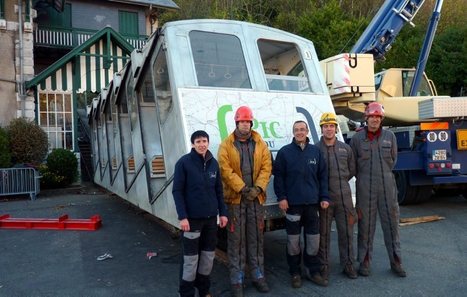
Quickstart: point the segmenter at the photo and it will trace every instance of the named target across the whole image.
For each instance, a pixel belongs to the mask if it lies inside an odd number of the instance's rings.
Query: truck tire
[[[419,194],[419,187],[414,187],[410,185],[409,180],[409,171],[394,171],[395,178],[398,191],[398,204],[403,205],[414,204],[418,202]]]
[[[433,193],[433,187],[430,185],[426,185],[428,186],[417,186],[418,190],[418,195],[416,203],[421,203],[425,202],[431,198]]]

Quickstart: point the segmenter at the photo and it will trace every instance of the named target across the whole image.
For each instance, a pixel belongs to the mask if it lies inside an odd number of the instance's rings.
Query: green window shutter
[[[119,33],[120,33],[125,36],[138,36],[138,16],[137,12],[119,11]]]
[[[51,7],[46,8],[48,17],[49,18],[48,23],[49,26],[59,28],[72,28],[72,24],[71,19],[72,21],[71,10],[71,4],[65,4],[63,12],[59,12],[53,8]]]

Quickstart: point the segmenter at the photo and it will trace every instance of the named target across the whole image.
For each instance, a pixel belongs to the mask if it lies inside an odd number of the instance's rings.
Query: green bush
[[[6,130],[1,127],[0,128],[0,168],[6,168],[10,167],[11,163],[11,155],[9,142],[8,135],[6,131]]]
[[[41,188],[49,189],[56,188],[63,186],[65,178],[49,171],[47,165],[45,164],[41,164],[38,168],[41,177],[40,181],[41,185]]]
[[[18,118],[11,121],[6,130],[7,130],[10,143],[10,149],[13,160],[16,163],[27,163],[38,164],[43,161],[48,151],[48,140],[47,135],[42,128],[32,121],[29,121],[23,118]]]
[[[50,178],[58,182],[60,186],[64,186],[69,185],[77,180],[78,174],[78,162],[76,157],[74,153],[68,150],[59,148],[61,149],[55,149],[48,155],[47,160],[47,169],[46,171]]]

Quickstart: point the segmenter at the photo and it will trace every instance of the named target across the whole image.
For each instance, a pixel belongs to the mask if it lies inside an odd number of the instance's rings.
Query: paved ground
[[[55,218],[66,213],[72,218],[88,218],[95,214],[102,215],[103,227],[96,231],[14,230],[0,229],[0,296],[52,296],[69,297],[80,296],[176,296],[179,261],[179,241],[147,215],[131,206],[121,199],[92,187],[78,189],[43,193],[36,202],[21,198],[0,200],[0,214],[9,214],[13,217],[28,217]],[[467,233],[466,229],[467,213],[467,200],[459,196],[445,198],[438,198],[420,206],[403,207],[401,211],[402,217],[411,217],[437,214],[447,218],[442,221],[401,227],[403,260],[409,276],[404,279],[394,276],[390,271],[380,229],[377,229],[374,251],[374,259],[371,277],[351,280],[344,277],[337,266],[336,234],[333,234],[332,251],[332,271],[329,288],[318,287],[307,281],[302,288],[294,290],[289,287],[284,247],[286,242],[283,230],[266,234],[266,272],[272,290],[270,294],[259,294],[249,285],[244,294],[251,297],[267,296],[467,296]],[[215,296],[229,296],[228,273],[224,264],[216,262],[213,273],[213,292]],[[114,258],[97,262],[96,257],[109,252]],[[149,260],[145,257],[147,252],[157,252],[158,256]]]

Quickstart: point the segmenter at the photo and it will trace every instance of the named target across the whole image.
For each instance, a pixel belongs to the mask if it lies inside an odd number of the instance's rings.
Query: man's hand
[[[327,201],[322,201],[321,200],[320,205],[322,209],[327,209],[329,206],[329,202]]]
[[[228,218],[225,216],[220,216],[219,219],[219,226],[220,228],[224,228],[227,224],[228,222]]]
[[[248,192],[245,196],[248,200],[253,201],[256,199],[261,192],[261,189],[259,187],[255,186],[254,187],[250,187]]]
[[[182,219],[184,220],[180,220],[180,227],[182,231],[186,232],[190,231],[190,225],[188,219]]]
[[[285,212],[286,212],[289,207],[287,199],[282,199],[284,200],[279,201],[279,208]]]

